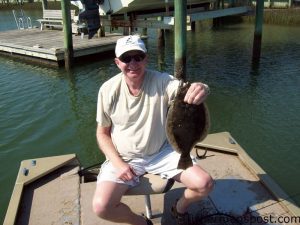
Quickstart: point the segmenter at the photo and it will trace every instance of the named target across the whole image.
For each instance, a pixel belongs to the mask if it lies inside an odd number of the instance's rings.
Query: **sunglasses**
[[[146,54],[142,53],[141,54],[131,55],[122,55],[118,58],[124,63],[126,63],[126,64],[131,62],[133,58],[136,62],[140,62],[143,61],[146,56]]]

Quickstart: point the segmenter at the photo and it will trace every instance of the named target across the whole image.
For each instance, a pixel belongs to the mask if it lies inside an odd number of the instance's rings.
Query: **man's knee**
[[[212,191],[212,190],[214,186],[214,182],[212,178],[209,174],[205,174],[205,175],[200,176],[196,178],[195,177],[196,187],[200,193],[205,193],[207,194]]]
[[[111,210],[111,206],[108,204],[106,204],[99,199],[94,199],[92,204],[93,210],[94,213],[99,217],[105,219],[109,214]]]
[[[214,186],[214,181],[210,175],[208,175],[205,180],[205,188],[208,192],[212,191],[212,190]]]

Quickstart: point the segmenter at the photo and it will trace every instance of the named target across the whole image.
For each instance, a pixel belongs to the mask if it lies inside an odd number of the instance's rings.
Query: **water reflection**
[[[69,101],[71,111],[74,116],[74,122],[73,120],[75,136],[73,138],[75,139],[81,150],[77,152],[78,156],[85,167],[95,163],[99,162],[103,159],[103,155],[100,152],[97,146],[95,136],[96,123],[95,119],[96,115],[96,102],[97,92],[100,84],[96,82],[92,87],[91,84],[92,80],[86,80],[90,84],[87,86],[82,86],[82,83],[86,81],[82,80],[81,73],[76,73],[77,71],[72,70],[66,73],[66,79],[68,83],[68,90],[67,90]],[[89,71],[85,71],[86,79],[90,79],[94,76],[99,74],[97,70],[97,66],[92,69],[90,67]]]

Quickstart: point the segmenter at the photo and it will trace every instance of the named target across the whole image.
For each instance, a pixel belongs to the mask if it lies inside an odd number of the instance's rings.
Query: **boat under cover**
[[[157,11],[157,10],[161,11],[165,11],[167,6],[171,8],[174,7],[174,0],[146,0],[148,1],[142,0],[102,0],[104,1],[99,1],[99,11],[101,16],[109,14],[121,14],[135,12],[142,12]],[[189,8],[203,4],[207,4],[213,2],[215,2],[215,0],[187,0],[187,7]],[[73,0],[72,4],[76,5],[80,8],[83,8],[82,3],[78,0],[77,3]]]

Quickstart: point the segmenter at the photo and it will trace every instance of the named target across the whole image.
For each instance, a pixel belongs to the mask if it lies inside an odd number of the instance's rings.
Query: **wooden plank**
[[[29,51],[22,49],[11,48],[5,47],[0,46],[0,51],[9,52],[12,54],[16,54],[28,56],[40,58],[46,59],[54,61],[58,61],[58,57],[57,57],[54,55],[40,53]]]
[[[192,14],[190,14],[191,20],[192,21],[202,20],[215,18],[227,16],[241,14],[247,13],[253,10],[249,7],[247,6],[243,6],[241,7],[236,7],[224,9],[219,10],[209,11]]]
[[[165,29],[173,29],[173,25],[170,25],[164,22],[165,21],[149,20],[135,20],[131,22],[132,21],[124,20],[117,20],[101,19],[101,23],[103,26],[120,27],[129,27],[142,28]]]
[[[0,32],[0,51],[8,53],[12,55],[14,54],[22,56],[22,55],[32,57],[32,59],[42,59],[49,60],[49,62],[58,62],[64,60],[63,36],[63,32],[55,30],[46,30],[42,31],[38,29],[28,29],[26,30],[16,30],[4,32]],[[89,39],[78,36],[73,35],[74,57],[87,56],[93,54],[97,54],[108,51],[114,51],[116,41],[123,35],[115,33],[111,34],[110,33],[105,36],[107,37]]]

